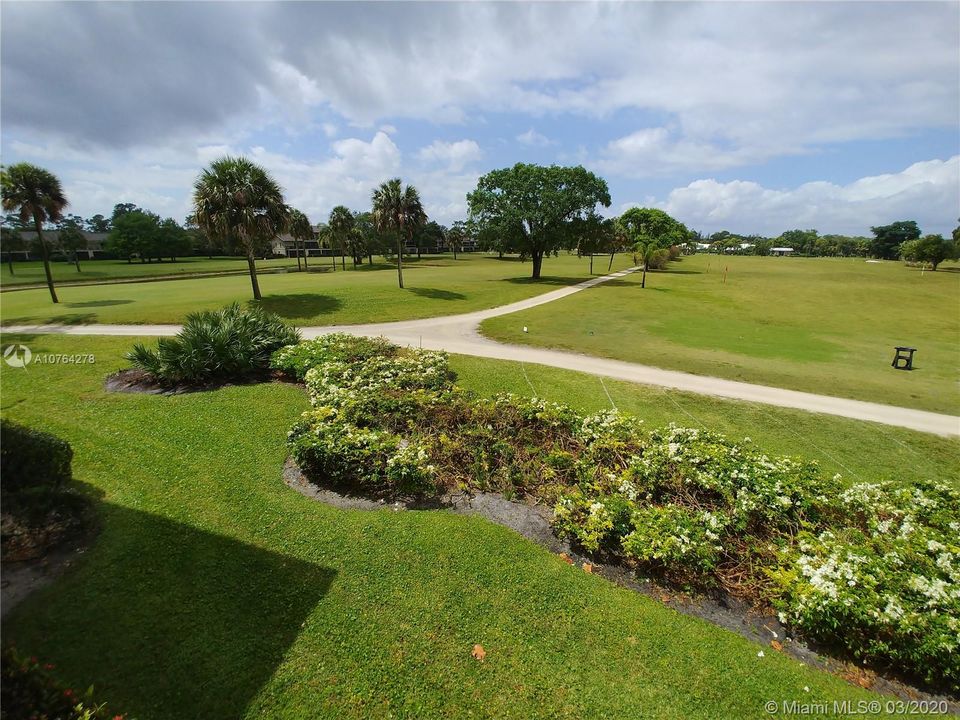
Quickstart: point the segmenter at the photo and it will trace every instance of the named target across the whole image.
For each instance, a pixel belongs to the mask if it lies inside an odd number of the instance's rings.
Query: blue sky
[[[916,218],[926,232],[950,232],[960,214],[960,6],[956,3],[251,3],[21,3],[2,3],[2,125],[0,152],[5,164],[25,159],[60,174],[76,214],[109,213],[115,202],[132,202],[181,220],[189,209],[191,184],[204,164],[224,153],[248,154],[266,166],[284,186],[288,200],[318,222],[338,203],[365,210],[374,185],[399,175],[420,189],[430,216],[447,223],[465,216],[465,196],[484,172],[518,162],[581,164],[608,180],[615,214],[632,205],[660,206],[693,228],[773,235],[794,227],[866,235],[871,225]]]

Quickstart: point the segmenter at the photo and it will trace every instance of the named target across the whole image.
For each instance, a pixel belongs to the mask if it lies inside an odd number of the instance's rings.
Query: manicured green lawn
[[[514,534],[484,520],[440,512],[340,511],[301,497],[279,481],[286,430],[308,402],[295,385],[264,384],[172,397],[104,393],[102,376],[123,365],[122,354],[133,338],[6,336],[4,342],[27,342],[35,353],[95,353],[94,365],[32,365],[24,370],[2,367],[3,415],[59,434],[73,443],[75,476],[98,499],[102,533],[66,576],[13,611],[3,623],[4,638],[56,665],[63,680],[81,689],[95,682],[99,697],[137,718],[502,717],[761,718],[767,700],[825,701],[876,697],[774,651],[757,645],[581,571]],[[515,386],[515,366],[456,359],[466,384],[490,391]],[[577,381],[573,373],[530,373],[539,393],[560,393]],[[570,402],[599,407],[587,379]],[[475,642],[487,649],[483,664],[469,656]],[[627,405],[627,386],[614,385],[610,394]],[[943,462],[929,447],[932,462]]]
[[[448,257],[409,261],[404,270],[405,290],[398,289],[395,269],[385,265],[345,271],[264,275],[260,278],[264,307],[293,322],[303,325],[380,322],[461,313],[508,303],[589,278],[589,259],[566,255],[545,260],[543,278],[538,282],[529,281],[530,263],[511,258],[500,260],[483,254],[463,255],[456,261]],[[0,311],[4,324],[47,322],[90,323],[179,323],[189,311],[218,308],[233,301],[248,302],[251,297],[249,276],[232,276],[146,283],[60,288],[60,305],[53,305],[45,288],[0,294]],[[614,270],[630,267],[631,257],[624,255],[615,258]],[[606,270],[605,263],[596,263],[597,274]]]
[[[640,275],[519,313],[491,319],[483,323],[483,332],[495,339],[571,350],[689,372],[818,393],[960,415],[960,351],[960,272],[948,264],[936,272],[921,272],[896,262],[868,263],[861,259],[694,256],[671,264],[668,272],[649,273],[646,289],[640,290]],[[896,371],[890,366],[896,344],[917,347],[914,372]]]
[[[241,257],[187,257],[178,258],[176,262],[161,262],[143,263],[136,261],[129,263],[125,260],[81,260],[79,273],[73,263],[58,260],[51,263],[55,282],[98,282],[119,279],[211,272],[234,271],[247,271],[246,259]],[[7,286],[30,284],[45,284],[46,280],[41,261],[14,262],[14,274],[10,275],[9,264],[5,263],[0,268],[0,284]],[[283,258],[257,261],[258,268],[269,269],[283,267],[297,269],[296,259]],[[320,262],[328,265],[329,259]],[[311,266],[316,261],[310,259]]]

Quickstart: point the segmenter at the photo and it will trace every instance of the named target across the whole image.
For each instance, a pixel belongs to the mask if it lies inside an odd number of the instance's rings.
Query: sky
[[[27,160],[59,175],[74,213],[89,217],[127,201],[181,221],[189,211],[192,185],[203,166],[225,154],[245,154],[266,167],[283,186],[288,203],[323,222],[336,204],[368,210],[373,187],[397,175],[418,188],[430,217],[446,224],[466,216],[466,195],[485,172],[519,163],[582,165],[607,180],[613,201],[608,216],[636,205],[662,208],[692,229],[773,236],[792,228],[816,228],[822,233],[868,235],[871,226],[915,218],[924,232],[950,233],[960,213],[960,2],[460,3],[4,2],[0,4],[0,158],[5,165]]]

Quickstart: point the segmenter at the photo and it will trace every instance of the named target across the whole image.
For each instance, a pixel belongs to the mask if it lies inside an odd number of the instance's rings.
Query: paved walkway
[[[622,380],[730,399],[767,404],[879,423],[946,436],[960,436],[960,417],[886,405],[814,394],[697,375],[575,353],[500,343],[483,337],[478,332],[479,324],[485,319],[520,311],[556,300],[635,271],[635,267],[503,306],[459,315],[387,323],[300,328],[304,338],[312,338],[332,332],[344,332],[357,335],[383,336],[396,344],[447,351],[453,353],[551,366]],[[177,325],[62,325],[12,326],[1,328],[6,333],[57,333],[79,335],[148,336],[175,335],[181,327]]]

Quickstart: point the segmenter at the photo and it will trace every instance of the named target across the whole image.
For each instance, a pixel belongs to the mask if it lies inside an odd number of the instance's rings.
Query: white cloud
[[[516,140],[522,144],[530,146],[543,147],[553,144],[551,140],[544,135],[538,132],[531,127],[529,130],[516,136]]]
[[[474,140],[465,139],[453,142],[448,142],[437,140],[419,150],[418,157],[423,161],[429,163],[440,163],[446,165],[451,171],[458,172],[467,165],[480,159],[483,154],[481,148]]]
[[[660,207],[692,228],[710,232],[725,229],[735,232],[773,236],[792,228],[816,228],[822,233],[869,234],[869,227],[904,219],[916,219],[924,232],[948,233],[953,226],[960,211],[960,155],[946,160],[933,160],[915,163],[901,172],[865,177],[846,185],[820,181],[807,183],[792,189],[771,189],[754,182],[734,181],[724,183],[711,179],[696,180],[685,187],[673,189],[664,201],[645,202]]]

